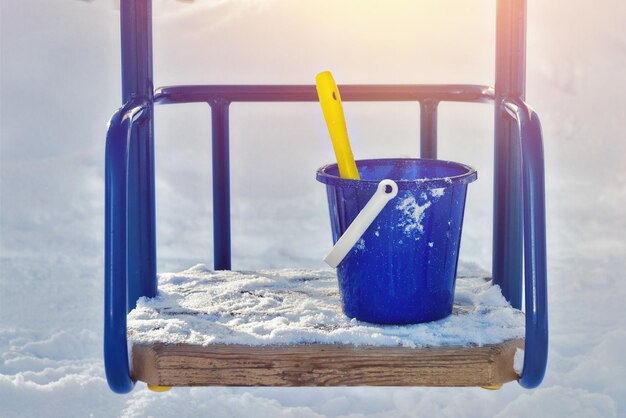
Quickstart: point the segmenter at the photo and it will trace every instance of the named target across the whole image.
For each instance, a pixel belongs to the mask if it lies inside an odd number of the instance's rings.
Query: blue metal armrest
[[[126,393],[131,391],[134,385],[131,375],[128,357],[127,332],[128,290],[129,286],[127,265],[128,203],[128,184],[129,150],[133,135],[133,126],[145,119],[148,107],[148,101],[133,99],[127,103],[114,114],[109,123],[106,140],[105,175],[105,313],[104,340],[104,349],[105,371],[110,388],[116,393]]]
[[[538,114],[518,98],[504,100],[504,111],[517,122],[522,156],[523,223],[524,243],[524,277],[526,331],[523,369],[519,382],[525,388],[536,388],[542,381],[547,363],[548,338],[547,297],[546,234],[545,207],[545,184],[543,145],[541,127]]]

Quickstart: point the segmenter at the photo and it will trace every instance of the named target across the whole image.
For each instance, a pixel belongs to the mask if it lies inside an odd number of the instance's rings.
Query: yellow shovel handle
[[[329,71],[325,71],[316,75],[316,86],[319,99],[329,132],[336,157],[338,165],[340,177],[352,179],[360,179],[350,145],[344,115],[340,94],[332,75]]]

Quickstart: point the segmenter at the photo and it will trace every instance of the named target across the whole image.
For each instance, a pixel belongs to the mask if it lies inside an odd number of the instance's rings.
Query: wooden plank
[[[513,368],[513,359],[516,347],[523,347],[523,340],[510,340],[502,343],[477,347],[455,347],[413,348],[324,344],[278,345],[267,346],[219,345],[200,346],[194,345],[134,345],[132,349],[134,377],[149,384],[164,386],[491,386],[513,381],[518,377]]]

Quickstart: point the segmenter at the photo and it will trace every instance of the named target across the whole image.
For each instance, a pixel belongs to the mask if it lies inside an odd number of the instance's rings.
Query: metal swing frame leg
[[[492,266],[493,282],[501,287],[504,296],[514,308],[522,309],[522,283],[525,284],[525,304],[526,328],[524,366],[519,382],[523,387],[532,388],[540,385],[546,369],[548,344],[546,235],[545,214],[545,179],[542,134],[538,116],[525,102],[526,62],[526,0],[497,0],[496,51],[495,114],[493,245]]]
[[[123,105],[110,120],[106,139],[105,186],[105,312],[104,347],[105,370],[109,387],[116,393],[126,393],[132,390],[134,384],[128,358],[128,348],[126,332],[126,314],[134,308],[139,297],[154,297],[157,293],[155,213],[153,123],[152,32],[151,0],[125,0],[120,2],[122,57],[122,89]]]

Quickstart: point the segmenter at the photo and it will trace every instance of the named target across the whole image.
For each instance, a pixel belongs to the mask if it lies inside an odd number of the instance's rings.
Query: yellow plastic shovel
[[[345,120],[341,99],[337,86],[330,71],[325,71],[316,75],[316,86],[319,99],[331,139],[338,165],[340,177],[352,179],[360,179],[350,145]]]

